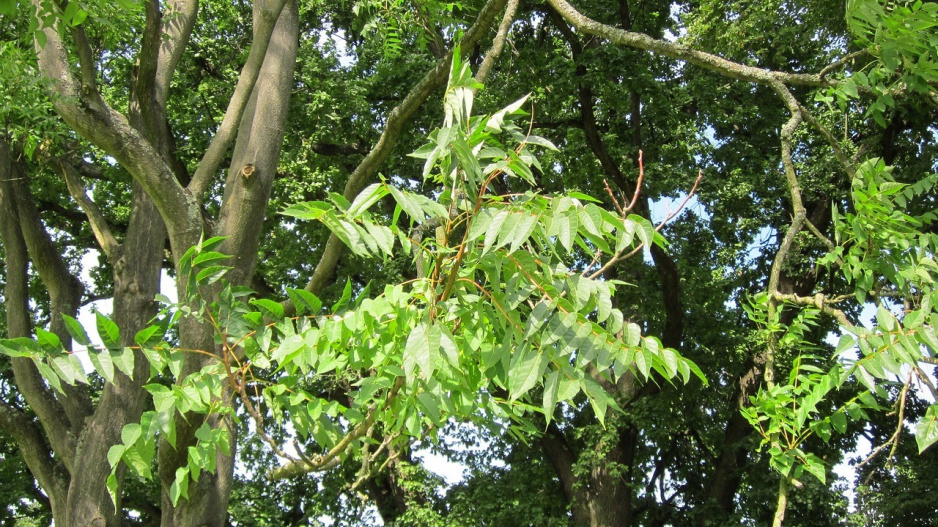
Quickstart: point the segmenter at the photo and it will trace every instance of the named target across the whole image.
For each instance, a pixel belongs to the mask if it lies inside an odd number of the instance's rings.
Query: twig
[[[846,64],[848,62],[854,59],[869,53],[868,49],[864,49],[850,53],[846,55],[825,67],[818,74],[819,78],[823,81],[828,74],[835,69]]]
[[[632,199],[624,209],[623,214],[631,211],[635,206],[637,204],[644,176],[643,151],[639,150],[638,156],[639,168],[639,174],[636,182],[635,189]],[[694,187],[696,189],[696,182]]]
[[[589,279],[596,279],[608,270],[611,266],[620,261],[630,258],[644,248],[644,241],[627,253],[624,248],[607,261],[600,269],[588,276]],[[655,228],[655,232],[660,232],[663,227],[672,219],[681,212],[688,202],[694,195],[703,177],[702,169],[698,175],[690,191],[679,207],[674,211],[668,214]]]
[[[912,373],[911,370],[900,394],[898,418],[898,424],[896,429],[890,439],[872,451],[856,468],[858,470],[872,461],[881,452],[891,445],[893,445],[886,463],[888,464],[895,452],[899,437],[904,425],[904,411],[906,402],[906,398],[911,382],[911,377]],[[874,469],[865,477],[863,485],[868,485],[876,471]]]

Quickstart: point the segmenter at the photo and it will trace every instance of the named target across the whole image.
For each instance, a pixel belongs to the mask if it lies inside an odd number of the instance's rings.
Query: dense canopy
[[[334,525],[663,526],[667,525],[930,526],[936,521],[938,423],[934,369],[938,361],[938,192],[938,3],[827,0],[762,1],[558,0],[254,0],[0,0],[0,235],[4,309],[0,314],[0,464],[3,525],[119,526]],[[462,473],[441,478],[441,459]]]

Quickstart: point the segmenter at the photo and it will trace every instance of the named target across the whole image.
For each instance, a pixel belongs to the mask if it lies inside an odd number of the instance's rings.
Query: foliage
[[[299,24],[296,66],[268,75],[284,40],[269,54],[245,113],[235,112],[252,52],[264,44],[258,8],[280,2],[203,2],[161,103],[146,100],[155,48],[172,48],[178,2],[0,2],[0,120],[14,163],[0,190],[20,197],[3,220],[4,321],[22,305],[29,325],[4,342],[2,419],[4,431],[34,430],[37,450],[1,450],[15,488],[0,499],[47,519],[56,499],[108,516],[106,484],[121,503],[118,519],[132,525],[180,521],[188,509],[201,525],[225,521],[201,516],[214,482],[234,477],[228,514],[232,524],[370,523],[463,524],[764,525],[787,507],[786,524],[806,526],[924,524],[935,511],[921,496],[934,486],[935,408],[925,399],[934,365],[935,189],[934,6],[926,2],[827,1],[573,2],[593,23],[570,17],[562,0],[520,5],[507,26],[505,49],[479,92],[462,61],[476,65],[491,54],[478,46],[451,65],[445,57],[481,12],[500,1],[287,1]],[[204,193],[178,193],[188,212],[159,215],[168,199],[141,172],[158,168],[185,189],[194,174],[210,169]],[[80,90],[61,97],[34,45],[45,39],[58,44]],[[832,468],[847,461],[865,436],[877,454],[857,469],[857,511],[848,518],[844,486]],[[449,490],[418,461],[425,447],[470,466],[461,483]],[[454,420],[482,426],[460,440],[490,445],[475,458],[450,445]],[[16,295],[18,245],[9,229],[30,235],[24,294]],[[139,226],[184,218],[194,219],[183,244],[175,226],[164,249],[162,227],[142,234]],[[225,132],[224,121],[242,124],[216,167],[204,155]],[[187,294],[151,303],[162,267]],[[83,329],[74,308],[104,298],[115,301]],[[38,390],[59,408],[85,392],[90,410],[50,415]],[[697,170],[706,174],[680,215],[658,223],[685,199]],[[86,282],[74,301],[63,301],[59,285],[66,279]],[[285,109],[283,121],[253,114],[255,106]],[[82,439],[82,449],[56,444],[58,430]],[[84,189],[66,188],[62,173],[77,169]],[[42,267],[59,253],[66,265],[56,277]],[[78,121],[100,110],[113,111],[91,128]],[[102,253],[101,224],[120,246]],[[33,226],[39,226],[51,250],[37,252]],[[105,141],[113,126],[130,122],[116,142]],[[120,389],[123,398],[112,414],[104,403]],[[82,256],[97,263],[86,277],[77,266]],[[441,92],[445,104],[410,104]],[[494,34],[500,8],[481,33]],[[257,168],[252,179],[242,177],[245,162]],[[476,116],[472,107],[506,109]],[[76,451],[83,466],[66,470]],[[705,373],[710,384],[685,381]]]
[[[549,423],[559,403],[574,405],[580,393],[585,394],[601,424],[616,401],[600,386],[631,370],[647,380],[654,373],[664,379],[704,377],[698,367],[652,337],[646,337],[611,304],[617,281],[605,281],[592,267],[605,252],[613,262],[663,240],[649,221],[639,216],[605,211],[586,195],[491,194],[488,184],[502,173],[533,183],[531,167],[540,168],[530,146],[554,147],[546,138],[524,134],[514,121],[524,115],[524,98],[489,116],[472,117],[473,94],[481,87],[456,53],[446,94],[444,126],[430,133],[431,142],[413,155],[425,159],[424,178],[443,185],[438,202],[383,181],[367,188],[351,203],[332,193],[332,202],[306,202],[286,208],[285,215],[322,221],[358,255],[392,257],[396,243],[415,256],[422,271],[418,278],[372,296],[368,287],[354,295],[350,283],[337,303],[323,314],[321,301],[308,291],[289,290],[300,317],[285,317],[282,305],[224,282],[226,256],[214,250],[224,239],[204,239],[179,258],[188,297],[182,303],[165,306],[159,321],[135,334],[136,347],[121,347],[119,327],[99,312],[96,326],[106,348],[96,349],[77,320],[64,315],[67,329],[77,344],[85,346],[94,369],[106,382],[113,382],[116,370],[132,378],[134,353],[144,353],[151,366],[151,383],[145,386],[154,403],[138,423],[127,424],[108,455],[112,470],[108,485],[116,504],[117,470],[122,462],[140,477],[149,478],[159,436],[176,445],[175,415],[231,413],[229,388],[236,390],[262,438],[279,454],[303,471],[330,469],[354,453],[363,456],[362,474],[369,474],[368,445],[381,443],[377,451],[432,434],[452,419],[511,423],[513,433],[536,434],[538,429],[528,414],[539,411]],[[37,328],[37,339],[12,339],[0,344],[7,355],[30,358],[53,387],[89,381],[77,355],[63,349],[57,335]],[[196,444],[188,448],[188,465],[178,469],[170,495],[174,503],[188,497],[190,480],[197,481],[201,471],[215,472],[216,451],[229,452],[228,431],[205,422],[195,431]],[[220,352],[176,349],[163,338],[182,316],[212,324]],[[264,427],[268,419],[297,433],[304,446],[298,457],[287,453]],[[368,208],[389,194],[397,202],[390,228],[376,222]],[[203,353],[216,359],[196,373],[180,378],[185,353]],[[586,262],[584,255],[593,261],[577,272],[563,264],[564,258]],[[433,225],[435,236],[425,241],[415,232]],[[520,145],[510,151],[497,139],[503,134]],[[205,300],[211,287],[222,287],[214,303]],[[402,213],[409,219],[409,231],[397,227]],[[537,386],[543,387],[539,401],[530,392]]]
[[[845,95],[857,97],[857,88],[871,89],[878,99],[868,107],[867,114],[882,126],[887,126],[884,114],[887,108],[895,108],[895,96],[906,90],[925,94],[934,93],[934,85],[938,80],[938,42],[935,38],[935,28],[938,24],[938,7],[934,3],[918,1],[910,2],[881,3],[875,0],[849,0],[847,11],[848,26],[857,43],[876,59],[862,70],[856,71],[842,89]]]

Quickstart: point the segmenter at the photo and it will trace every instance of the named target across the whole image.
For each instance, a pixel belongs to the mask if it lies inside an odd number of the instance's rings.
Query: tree
[[[329,468],[331,480],[367,491],[384,517],[415,520],[433,501],[408,472],[411,437],[427,438],[451,416],[510,428],[534,443],[555,474],[574,524],[657,525],[692,517],[696,523],[820,522],[807,503],[838,510],[828,486],[830,464],[850,450],[857,432],[880,405],[897,404],[902,416],[908,389],[890,395],[881,386],[898,375],[907,387],[934,358],[934,43],[928,38],[935,23],[933,4],[799,2],[798,5],[600,3],[578,10],[562,0],[545,4],[357,2],[354,7],[267,0],[249,6],[197,2],[0,2],[0,11],[23,27],[9,27],[3,77],[28,80],[3,100],[5,131],[0,145],[6,324],[3,426],[47,499],[57,525],[156,521],[169,525],[222,525],[233,489],[259,498],[238,482],[233,460],[247,447],[248,459],[293,458],[278,475]],[[90,356],[97,374],[86,385],[75,355],[62,352],[91,342],[74,320],[78,306],[100,296],[114,298],[114,318],[97,317],[103,348]],[[711,170],[694,201],[707,212],[683,215],[665,233],[665,246],[651,221],[655,199],[690,193],[702,165]],[[458,44],[486,84],[474,107],[500,108],[533,90],[533,119],[512,129],[520,105],[471,120],[477,86],[452,50]],[[77,258],[90,247],[106,259],[87,284],[78,279]],[[175,276],[181,304],[158,305],[159,277],[165,267]],[[933,406],[916,414],[920,450],[935,441]],[[132,490],[136,475],[155,470],[159,499]],[[868,300],[878,305],[877,327],[861,330],[858,322]],[[309,521],[307,511],[271,508],[272,516]],[[450,79],[443,115],[430,103]],[[824,336],[840,327],[847,335],[834,350]],[[691,383],[680,389],[698,365],[711,384]],[[636,247],[648,247],[649,258],[622,258]],[[512,60],[497,60],[511,32]],[[270,450],[256,458],[255,432]],[[326,230],[275,213],[322,222]],[[337,342],[357,342],[346,357]],[[623,333],[600,343],[591,336]]]

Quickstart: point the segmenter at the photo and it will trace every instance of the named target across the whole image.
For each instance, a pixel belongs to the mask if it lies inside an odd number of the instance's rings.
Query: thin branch
[[[339,456],[343,454],[354,441],[364,436],[374,423],[379,412],[386,410],[404,384],[404,377],[398,377],[395,383],[389,391],[383,404],[379,405],[374,405],[370,408],[366,419],[358,424],[348,433],[328,452],[324,455],[314,456],[311,464],[305,461],[301,463],[291,462],[268,473],[270,479],[282,479],[306,473],[327,470],[336,466],[340,461]]]
[[[74,166],[67,162],[60,160],[58,164],[65,179],[70,194],[79,205],[86,215],[96,239],[103,252],[112,263],[120,245],[115,237],[109,224],[98,207],[87,195],[80,176]]]
[[[644,176],[643,151],[639,150],[638,154],[639,172],[638,178],[635,185],[635,190],[632,199],[622,211],[623,214],[627,213],[634,209],[638,201]],[[694,185],[695,190],[702,176],[702,171]],[[679,210],[686,204],[687,200],[683,203]],[[694,194],[689,194],[688,198]]]
[[[827,249],[832,251],[837,247],[834,243],[822,233],[820,231],[809,219],[805,219],[805,224],[809,231],[827,247]],[[838,263],[842,265],[842,261],[838,258]]]
[[[853,60],[869,53],[869,49],[863,49],[848,54],[834,62],[823,68],[818,75],[821,80],[824,80],[829,73],[838,68]]]
[[[625,260],[635,255],[645,247],[645,243],[641,243],[626,253],[626,248],[624,248],[607,261],[601,268],[588,276],[591,279],[597,279],[616,263],[620,261]],[[675,210],[667,215],[655,228],[655,232],[660,232],[663,227],[672,219],[683,210],[690,199],[694,196],[699,185],[703,178],[703,173],[700,171],[691,189],[679,207]]]
[[[846,156],[841,148],[839,143],[827,127],[821,123],[803,106],[799,102],[798,107],[800,112],[805,121],[812,125],[828,142],[832,149],[836,157],[852,181],[856,174],[856,170],[853,162]]]
[[[929,377],[917,366],[915,366],[914,369],[917,379],[926,386],[929,390],[931,394],[933,399],[938,399],[938,390]],[[933,359],[929,357],[927,361],[922,361],[932,364],[938,364],[938,362]]]
[[[906,380],[900,393],[898,416],[898,424],[892,436],[884,443],[875,448],[862,462],[857,465],[856,471],[868,464],[884,450],[889,446],[893,446],[887,459],[887,465],[893,456],[901,433],[905,425],[904,420],[904,412],[906,404],[906,400],[911,382],[912,371],[910,371]],[[864,485],[868,485],[872,477],[876,471],[872,470],[864,480]]]

